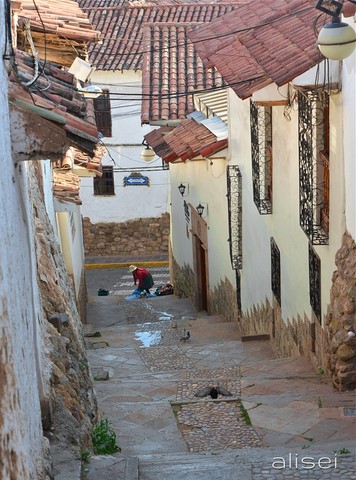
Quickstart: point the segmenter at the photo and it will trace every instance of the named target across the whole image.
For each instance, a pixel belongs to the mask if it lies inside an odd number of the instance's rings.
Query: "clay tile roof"
[[[258,2],[252,2],[220,18],[189,33],[189,37],[193,42],[198,53],[207,65],[215,65],[225,80],[241,98],[247,98],[255,91],[271,83],[275,82],[279,86],[300,75],[322,60],[321,56],[315,44],[316,40],[314,29],[314,24],[320,13],[315,8],[315,0],[264,0],[263,5]]]
[[[194,111],[194,103],[193,96],[186,93],[223,86],[223,81],[221,76],[215,68],[206,68],[201,60],[197,55],[193,45],[187,38],[187,32],[200,23],[155,23],[146,25],[144,31],[144,47],[145,51],[142,72],[142,91],[143,97],[142,104],[141,123],[147,123],[158,121],[168,121],[184,119],[186,115]]]
[[[167,163],[177,161],[184,161],[188,159],[192,159],[200,155],[207,157],[227,147],[228,142],[227,138],[219,140],[213,132],[202,123],[200,123],[191,118],[185,120],[178,126],[167,132],[166,127],[162,127],[145,135],[145,139],[155,152],[158,155]]]
[[[109,0],[99,0],[100,8],[97,0],[78,0],[84,11],[88,13],[89,18],[94,27],[102,33],[101,44],[89,44],[89,54],[90,62],[99,70],[137,70],[141,69],[144,50],[142,43],[143,27],[145,23],[160,22],[209,22],[213,19],[230,12],[244,0],[233,0],[210,4],[204,2],[192,3],[169,0],[164,2],[164,6],[160,1],[145,2],[140,6],[126,4],[113,6]]]
[[[31,35],[39,56],[47,60],[56,62],[62,65],[70,66],[76,56],[85,58],[87,52],[86,41],[96,42],[100,36],[100,32],[93,29],[86,13],[82,11],[77,1],[73,0],[36,0],[36,4],[31,0],[20,0],[12,2],[12,9],[17,19],[17,45],[25,45],[25,48],[30,48],[23,27],[26,21],[30,22]]]
[[[44,117],[58,125],[65,131],[68,141],[93,156],[98,142],[98,133],[94,118],[89,107],[93,100],[86,100],[76,90],[76,83],[73,75],[48,61],[42,66],[43,72],[36,79],[35,74],[33,57],[19,50],[15,50],[16,71],[11,71],[9,78],[9,100],[19,107]],[[31,86],[27,87],[22,84],[35,78]]]
[[[53,174],[53,194],[55,198],[62,202],[70,202],[75,203],[79,205],[82,203],[79,197],[80,183],[79,177],[70,170],[64,169],[54,169]]]

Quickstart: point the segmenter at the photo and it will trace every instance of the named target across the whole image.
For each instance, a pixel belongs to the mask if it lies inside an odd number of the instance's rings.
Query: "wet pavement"
[[[267,341],[242,342],[237,324],[225,322],[222,316],[209,316],[204,312],[196,312],[188,300],[171,296],[125,301],[123,297],[132,292],[128,284],[131,279],[126,269],[94,269],[86,271],[89,297],[87,336],[100,331],[101,337],[86,336],[88,358],[95,379],[107,372],[108,381],[95,381],[99,405],[105,417],[109,418],[122,450],[117,458],[137,456],[139,460],[139,479],[155,480],[241,479],[264,480],[278,478],[297,479],[302,478],[355,479],[354,465],[356,417],[352,415],[356,392],[334,392],[327,377],[316,374],[302,357],[278,359]],[[232,397],[198,398],[194,395],[203,386],[222,385],[232,393]],[[150,267],[157,286],[170,280],[167,267]],[[97,297],[98,288],[107,288],[111,294],[106,297]],[[322,457],[330,458],[330,464],[325,463],[320,467],[317,460]],[[185,342],[179,340],[189,330],[192,338]],[[309,464],[295,460],[313,457]],[[338,456],[335,469],[335,452],[347,453]]]

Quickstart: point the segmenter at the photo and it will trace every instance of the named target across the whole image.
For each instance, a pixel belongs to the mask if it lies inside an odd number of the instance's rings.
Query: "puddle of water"
[[[118,358],[117,356],[111,355],[106,355],[102,357],[103,360],[108,361],[112,361]]]
[[[158,345],[160,341],[161,337],[161,332],[159,329],[158,331],[138,332],[135,333],[136,340],[141,341],[144,347],[149,347],[151,346]]]

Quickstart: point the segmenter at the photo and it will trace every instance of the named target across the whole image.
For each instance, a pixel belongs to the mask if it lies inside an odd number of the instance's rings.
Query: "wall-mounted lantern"
[[[197,211],[200,216],[202,216],[204,212],[205,207],[200,203],[199,204],[196,208]]]
[[[189,185],[185,183],[181,183],[178,187],[178,189],[180,193],[182,196],[182,197],[187,195],[189,192]]]

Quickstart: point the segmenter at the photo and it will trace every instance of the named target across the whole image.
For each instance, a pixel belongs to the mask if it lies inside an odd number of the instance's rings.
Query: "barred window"
[[[96,123],[98,131],[105,137],[112,137],[112,125],[111,110],[110,101],[109,90],[103,90],[102,94],[94,100],[94,107]]]
[[[254,202],[260,214],[272,214],[272,168],[273,164],[272,159],[272,107],[265,107],[259,106],[251,101],[250,106],[251,143],[252,169],[253,191]]]
[[[309,244],[309,287],[310,303],[312,308],[315,315],[321,324],[321,262],[319,257],[315,251],[311,244]]]
[[[242,268],[242,177],[238,165],[229,165],[227,171],[227,194],[228,208],[229,238],[230,256],[232,268],[236,270]]]
[[[102,196],[109,195],[115,195],[114,187],[114,183],[113,166],[102,166],[102,177],[94,177],[93,182],[94,180],[94,195]]]
[[[311,91],[309,92],[299,92],[298,97],[299,127],[299,202],[300,206],[299,211],[300,225],[313,245],[327,245],[329,238],[329,194],[330,184],[329,173],[329,97],[326,92],[320,93]]]
[[[280,255],[280,251],[272,236],[270,240],[271,248],[271,285],[272,291],[280,306],[281,304],[281,272]]]

